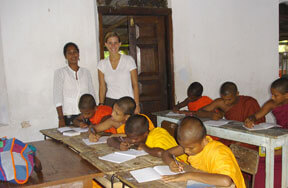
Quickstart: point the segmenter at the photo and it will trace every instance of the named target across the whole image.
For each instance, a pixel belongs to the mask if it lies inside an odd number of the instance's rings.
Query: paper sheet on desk
[[[82,139],[83,142],[87,145],[93,145],[98,144],[107,143],[107,138],[108,140],[109,136],[102,136],[102,138],[101,136],[97,142],[90,142],[88,138],[86,139]]]
[[[205,126],[221,126],[229,123],[231,121],[222,119],[220,120],[210,120],[203,122]]]
[[[167,113],[166,116],[172,116],[170,117],[177,116],[183,116],[184,118],[185,114],[181,114],[172,112],[171,111]]]
[[[61,133],[69,131],[73,131],[72,130],[76,132],[82,133],[83,132],[87,132],[88,130],[88,128],[73,127],[63,127],[56,129]]]
[[[253,125],[255,126],[252,128],[250,128],[246,127],[243,123],[243,127],[247,129],[248,130],[252,131],[261,130],[269,129],[275,127],[281,127],[280,125],[269,123],[261,123],[257,125]]]

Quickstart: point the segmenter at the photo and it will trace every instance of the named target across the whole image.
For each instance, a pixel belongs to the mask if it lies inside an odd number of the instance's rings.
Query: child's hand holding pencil
[[[174,155],[172,155],[173,160],[169,165],[170,170],[173,172],[183,172],[184,171],[183,168],[182,164],[179,163]]]

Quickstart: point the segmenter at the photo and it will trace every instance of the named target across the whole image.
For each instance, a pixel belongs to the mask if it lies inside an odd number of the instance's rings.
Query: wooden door
[[[129,45],[129,52],[132,57],[134,57],[138,70],[139,88],[140,98],[141,112],[150,116],[151,118],[151,112],[154,112],[168,109],[169,105],[168,99],[167,74],[166,59],[165,36],[165,24],[163,16],[129,16],[128,19]]]

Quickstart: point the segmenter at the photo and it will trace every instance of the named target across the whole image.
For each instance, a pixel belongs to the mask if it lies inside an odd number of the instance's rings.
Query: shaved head
[[[282,94],[284,94],[288,93],[288,78],[282,78],[284,77],[280,78],[276,80],[271,84],[271,88],[275,89]]]
[[[226,96],[230,94],[235,95],[239,92],[238,91],[236,84],[232,82],[226,82],[222,84],[220,90],[220,95]]]
[[[190,141],[191,142],[201,142],[206,136],[206,129],[203,124],[201,120],[195,117],[188,116],[184,118],[183,118],[179,126],[178,127],[177,135],[177,139],[182,142]]]

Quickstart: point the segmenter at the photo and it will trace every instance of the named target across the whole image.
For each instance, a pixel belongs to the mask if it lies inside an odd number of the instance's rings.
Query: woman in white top
[[[79,56],[79,49],[77,45],[70,42],[65,45],[63,51],[65,57],[68,64],[69,65],[62,68],[56,70],[54,74],[54,85],[53,92],[54,102],[58,115],[59,123],[59,127],[67,126],[72,124],[74,118],[80,114],[78,107],[78,102],[80,97],[84,94],[89,93],[95,97],[95,95],[90,72],[86,69],[78,66]]]
[[[98,64],[98,69],[99,91],[99,105],[106,105],[113,106],[114,102],[118,99],[125,96],[129,96],[135,99],[136,105],[135,113],[140,113],[139,98],[138,79],[137,68],[134,60],[131,56],[119,54],[119,49],[121,45],[120,38],[116,32],[108,32],[105,37],[105,45],[109,51],[110,56],[102,60]]]

